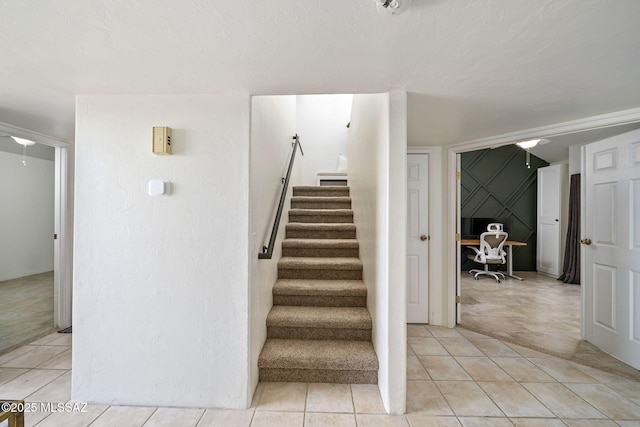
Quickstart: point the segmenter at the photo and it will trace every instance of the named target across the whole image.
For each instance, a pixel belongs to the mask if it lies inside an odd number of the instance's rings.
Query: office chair
[[[470,246],[476,253],[475,256],[469,254],[467,258],[479,263],[484,264],[484,270],[473,269],[468,272],[474,275],[475,280],[478,280],[478,276],[483,275],[488,275],[494,277],[497,283],[500,283],[500,276],[504,281],[505,277],[504,274],[497,271],[493,272],[488,269],[489,264],[506,264],[506,252],[502,249],[507,240],[508,234],[502,230],[502,226],[498,227],[497,224],[492,224],[487,228],[492,231],[487,231],[481,234],[480,239],[480,249]]]

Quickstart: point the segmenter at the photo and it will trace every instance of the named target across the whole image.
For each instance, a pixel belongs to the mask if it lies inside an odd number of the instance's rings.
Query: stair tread
[[[362,263],[359,258],[351,257],[282,257],[278,263],[278,269],[298,269],[302,270],[307,269],[320,269],[343,270],[362,270]]]
[[[356,229],[355,224],[351,223],[299,223],[291,222],[286,224],[286,228],[290,229],[301,230],[347,230],[351,231]]]
[[[321,296],[366,296],[367,292],[366,286],[362,280],[316,280],[294,279],[278,279],[273,288],[273,295],[298,295]]]
[[[367,309],[363,307],[328,307],[306,306],[273,306],[267,317],[267,326],[278,327],[312,328],[353,329],[371,329],[372,325],[372,321],[369,313]]]
[[[320,209],[298,208],[289,209],[289,215],[311,215],[315,216],[319,215],[336,216],[349,215],[353,215],[354,211],[351,209]]]
[[[282,241],[282,247],[293,248],[300,248],[298,247],[307,248],[359,248],[359,242],[355,239],[316,239],[294,238],[289,238]]]
[[[321,191],[325,190],[330,191],[343,191],[348,190],[351,188],[348,186],[293,186],[294,191],[295,190],[312,191]]]
[[[258,361],[259,368],[268,369],[317,369],[363,371],[378,370],[378,361],[372,343],[368,341],[313,340],[300,340],[278,339],[270,338],[266,340]]]
[[[319,202],[317,203],[326,202],[342,202],[347,203],[352,201],[352,198],[349,196],[292,196],[291,199],[293,201],[298,201]]]

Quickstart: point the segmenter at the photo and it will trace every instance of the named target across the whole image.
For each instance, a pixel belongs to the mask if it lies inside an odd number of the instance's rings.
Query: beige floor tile
[[[363,384],[352,384],[351,387],[354,406],[356,413],[385,414],[386,412],[383,405],[378,386],[377,385]]]
[[[405,416],[401,415],[384,415],[362,414],[356,414],[357,424],[358,427],[410,427],[407,420]]]
[[[517,381],[524,382],[555,382],[556,380],[528,360],[523,358],[505,357],[492,357],[493,361]]]
[[[16,358],[34,350],[39,347],[32,345],[25,345],[7,353],[0,355],[0,366],[4,366],[4,364]]]
[[[431,337],[408,337],[408,343],[414,354],[419,355],[449,355],[446,349],[440,344],[436,338]]]
[[[626,421],[616,420],[616,423],[621,427],[640,427],[640,422],[636,421]]]
[[[46,412],[38,410],[37,411],[31,412],[25,412],[25,426],[35,426],[45,418],[51,415],[51,412]]]
[[[408,414],[406,417],[408,422],[411,427],[461,427],[460,421],[455,417],[432,416],[421,414]]]
[[[504,357],[520,357],[520,354],[502,342],[496,339],[485,339],[469,338],[469,341],[479,349],[487,356]]]
[[[229,427],[250,427],[254,413],[254,409],[246,410],[234,410],[212,409],[206,410],[197,427],[216,427],[220,426]]]
[[[448,328],[439,326],[425,325],[426,329],[435,337],[450,337],[457,338],[462,336],[457,329]]]
[[[463,327],[459,326],[455,328],[462,336],[470,340],[473,339],[491,339],[491,337],[466,329]]]
[[[557,419],[530,418],[515,418],[510,421],[517,427],[565,427],[565,424],[561,420]]]
[[[613,389],[638,405],[640,405],[640,382],[631,382],[627,383],[622,383],[609,385],[609,387]]]
[[[38,366],[38,368],[47,369],[61,369],[68,370],[72,369],[72,352],[70,348],[61,354],[45,362]]]
[[[539,400],[559,418],[582,419],[596,419],[607,418],[604,415],[589,404],[562,384],[558,383],[523,383],[522,385]]]
[[[260,411],[256,411],[250,427],[303,427],[304,423],[304,412],[282,412]]]
[[[640,420],[640,407],[617,392],[602,384],[566,384],[566,386],[601,412],[613,419],[630,420]]]
[[[528,348],[518,345],[506,342],[506,344],[519,354],[524,357],[534,357],[538,358],[553,357],[551,355],[544,353]]]
[[[63,375],[55,379],[43,387],[27,397],[25,400],[29,402],[67,402],[71,400],[71,371],[66,371]]]
[[[513,427],[513,425],[508,418],[501,418],[479,417],[461,417],[459,419],[463,427]]]
[[[313,412],[354,413],[354,408],[351,393],[351,389],[349,384],[334,384],[312,383],[308,386],[306,405],[306,411]]]
[[[55,412],[47,417],[36,426],[40,427],[84,427],[89,425],[103,413],[107,408],[107,406],[97,405],[87,405],[83,410],[83,412]]]
[[[65,371],[59,370],[50,370],[38,369],[36,370],[31,370],[16,378],[0,386],[0,399],[23,399],[51,382],[65,373]]]
[[[408,414],[413,413],[419,413],[429,415],[440,416],[455,415],[443,396],[433,381],[407,381],[407,406],[406,411]]]
[[[596,380],[571,364],[571,363],[565,360],[554,358],[529,358],[530,361],[560,382],[567,383],[595,383]]]
[[[414,380],[427,380],[431,379],[427,372],[422,365],[417,356],[407,356],[407,379]]]
[[[17,357],[7,362],[2,366],[6,367],[27,368],[34,368],[68,350],[66,347],[58,346],[39,346],[27,353]]]
[[[356,427],[356,419],[354,414],[318,413],[307,412],[305,415],[304,427]]]
[[[565,424],[569,427],[617,427],[620,425],[609,420],[563,420]]]
[[[257,407],[260,401],[264,389],[265,383],[258,383],[254,392],[252,403],[251,407],[253,408]]]
[[[513,378],[497,365],[488,357],[455,357],[456,360],[475,381],[513,381]]]
[[[419,359],[433,380],[470,380],[472,379],[462,368],[452,356],[419,356]]]
[[[308,384],[304,383],[274,383],[265,383],[260,402],[257,407],[258,411],[262,410],[277,411],[294,411],[303,412],[305,407]]]
[[[606,385],[627,384],[639,384],[639,382],[617,375],[577,363],[571,364],[578,369],[582,371],[599,382]]]
[[[516,382],[479,382],[480,386],[508,417],[553,417],[553,414],[522,386]]]
[[[467,381],[445,381],[441,382],[435,381],[436,384],[447,401],[453,410],[456,416],[469,416],[473,417],[490,416],[504,416],[501,410],[497,407],[480,387],[475,382]]]
[[[29,370],[25,368],[0,368],[0,385],[1,385],[23,374]]]
[[[465,338],[455,338],[443,337],[437,339],[443,347],[447,350],[450,355],[455,356],[485,356],[482,352],[472,344]]]
[[[146,427],[172,427],[176,426],[187,427],[195,427],[204,414],[204,409],[172,408],[158,408],[151,416],[144,425]]]
[[[58,333],[58,337],[46,343],[46,345],[51,346],[62,346],[71,347],[72,343],[72,334],[68,333],[66,333],[62,334]]]
[[[152,415],[156,409],[152,407],[113,406],[111,406],[96,419],[91,425],[91,427],[110,427],[114,426],[123,427],[138,427],[143,425]]]
[[[425,325],[413,324],[408,324],[407,327],[407,336],[410,337],[430,337],[432,336],[428,331]]]

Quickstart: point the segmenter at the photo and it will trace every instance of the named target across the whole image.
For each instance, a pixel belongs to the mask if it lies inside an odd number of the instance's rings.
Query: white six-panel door
[[[584,270],[584,286],[585,338],[598,347],[637,369],[640,369],[640,131],[634,131],[585,146],[585,190],[583,239],[582,239],[585,264]]]
[[[562,256],[564,252],[564,244],[566,232],[566,195],[568,187],[567,170],[567,164],[559,164],[537,169],[538,182],[537,187],[538,191],[537,198],[537,271],[557,277],[561,274],[562,262]]]
[[[407,288],[407,323],[428,323],[429,318],[428,305],[428,250],[429,246],[428,213],[428,154],[408,154],[407,161]]]

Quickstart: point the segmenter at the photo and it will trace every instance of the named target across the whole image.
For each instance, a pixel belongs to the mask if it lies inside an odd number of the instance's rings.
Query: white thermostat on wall
[[[149,180],[149,195],[155,196],[160,195],[168,195],[170,191],[170,181],[158,180]]]
[[[153,127],[152,150],[153,154],[166,155],[172,155],[172,148],[171,144],[172,132],[171,128],[167,127]]]

